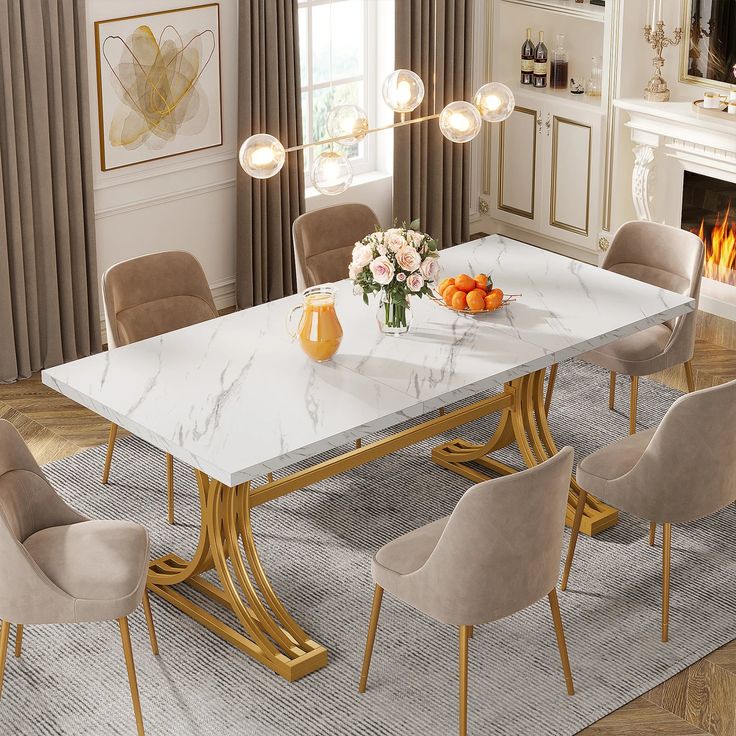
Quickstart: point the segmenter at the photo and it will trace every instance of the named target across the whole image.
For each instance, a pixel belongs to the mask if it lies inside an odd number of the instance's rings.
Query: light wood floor
[[[624,736],[736,736],[736,641],[718,650],[666,682],[581,732],[586,736]],[[39,463],[50,462],[106,442],[109,424],[101,418],[42,385],[36,374],[30,379],[13,384],[0,385],[0,415],[14,424],[26,440]],[[693,362],[697,388],[704,388],[736,378],[736,323],[700,313],[695,357]],[[686,391],[684,369],[677,368],[654,377],[664,383]],[[602,389],[601,402],[607,401],[607,391]]]

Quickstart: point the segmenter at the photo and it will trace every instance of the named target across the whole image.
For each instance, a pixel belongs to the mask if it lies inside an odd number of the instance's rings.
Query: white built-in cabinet
[[[610,51],[609,28],[611,9],[559,0],[489,0],[489,76],[508,85],[516,96],[516,109],[508,120],[490,130],[484,150],[486,160],[484,189],[490,217],[513,228],[515,233],[529,242],[544,241],[544,246],[554,248],[554,242],[590,252],[599,252],[603,228],[603,206],[607,148],[606,139],[609,111],[607,59]],[[573,95],[567,90],[535,89],[520,84],[520,50],[528,27],[532,27],[535,41],[539,30],[545,30],[545,42],[551,53],[557,33],[566,34],[571,76],[582,82],[589,73],[592,56],[604,57],[603,94],[599,97]]]

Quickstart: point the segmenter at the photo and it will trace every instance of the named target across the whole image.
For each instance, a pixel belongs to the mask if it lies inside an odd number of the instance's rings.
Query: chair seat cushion
[[[372,567],[374,580],[377,584],[393,593],[400,595],[401,589],[400,578],[421,568],[428,559],[435,548],[449,520],[448,516],[405,534],[386,544],[375,554]]]
[[[75,601],[76,621],[92,621],[114,619],[126,616],[134,610],[141,601],[146,582],[148,567],[149,543],[145,528],[133,522],[96,520],[48,528],[35,533],[25,540],[24,547],[47,578]]]
[[[628,375],[647,375],[659,369],[650,367],[649,363],[663,354],[672,336],[672,329],[665,324],[656,325],[630,336],[622,338],[583,355],[583,359],[590,362],[616,372]]]
[[[657,428],[653,428],[626,437],[602,448],[581,460],[577,465],[576,479],[581,487],[603,500],[616,504],[615,494],[610,487],[610,482],[623,476],[633,468],[642,456],[650,443]]]

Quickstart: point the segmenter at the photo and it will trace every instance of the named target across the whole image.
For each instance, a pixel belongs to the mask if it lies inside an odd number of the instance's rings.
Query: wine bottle
[[[535,47],[531,40],[531,28],[527,28],[527,36],[521,50],[521,84],[526,85],[532,85],[533,81]]]
[[[533,87],[543,88],[547,86],[548,63],[548,50],[544,42],[544,34],[541,30],[539,33],[539,42],[535,49],[533,71]]]

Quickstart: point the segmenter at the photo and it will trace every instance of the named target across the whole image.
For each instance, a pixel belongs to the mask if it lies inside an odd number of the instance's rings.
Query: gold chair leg
[[[359,693],[364,693],[366,688],[367,681],[372,655],[377,627],[381,606],[383,594],[383,589],[378,584],[375,587],[369,628],[367,636],[366,645],[359,685]]]
[[[466,736],[467,732],[467,711],[468,689],[468,644],[470,636],[469,626],[460,626],[459,674],[459,736]]]
[[[107,448],[102,477],[102,484],[107,485],[109,481],[109,477],[112,458],[116,439],[118,430],[118,425],[111,423],[110,428]]]
[[[615,406],[616,377],[616,373],[612,370],[610,373],[609,400],[609,409],[613,410]]]
[[[568,695],[574,695],[574,686],[573,681],[563,627],[556,590],[553,588],[548,595],[549,602],[558,646],[560,658],[564,674]]]
[[[558,364],[556,363],[551,366],[547,388],[544,401],[544,411],[545,415],[549,415],[549,411],[558,370]]]
[[[637,410],[639,376],[631,376],[631,389],[630,412],[630,434],[636,434]]]
[[[127,618],[123,617],[118,620],[127,670],[131,695],[137,728],[138,736],[144,736],[144,730],[140,700],[129,629]]]
[[[174,506],[174,471],[173,456],[167,452],[166,457],[167,494],[167,504],[168,522],[171,526],[175,523]]]
[[[5,666],[7,655],[7,651],[11,624],[7,621],[2,621],[2,625],[0,627],[0,699],[2,696]]]
[[[16,629],[14,656],[17,658],[20,658],[22,654],[22,646],[24,630],[22,624],[17,624]]]
[[[691,393],[695,391],[695,383],[692,362],[689,360],[684,363],[688,388],[688,392]]]
[[[148,590],[145,590],[143,597],[143,604],[147,625],[152,652],[156,657],[159,653],[159,649],[150,602]]]
[[[663,567],[662,590],[662,641],[667,643],[668,639],[670,584],[671,537],[671,524],[666,522],[663,526]]]
[[[562,591],[566,590],[578,538],[582,518],[587,499],[587,492],[581,488],[578,495],[575,518],[573,522],[567,555],[560,587]]]
[[[468,628],[468,636],[469,638],[473,638],[474,634],[474,627],[473,625],[469,625]]]
[[[649,537],[649,542],[650,546],[655,546],[657,525],[656,522],[650,522]]]

